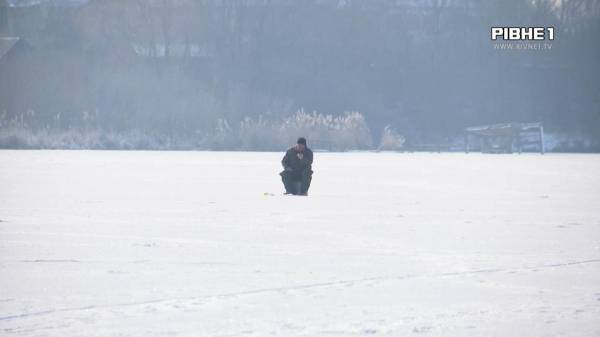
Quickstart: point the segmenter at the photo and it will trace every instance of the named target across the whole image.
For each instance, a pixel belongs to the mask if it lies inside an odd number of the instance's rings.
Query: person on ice
[[[308,191],[312,178],[312,172],[313,153],[306,145],[306,138],[301,137],[297,140],[297,144],[291,148],[287,150],[282,160],[282,164],[285,170],[280,173],[286,191],[285,194],[300,195],[308,195]]]

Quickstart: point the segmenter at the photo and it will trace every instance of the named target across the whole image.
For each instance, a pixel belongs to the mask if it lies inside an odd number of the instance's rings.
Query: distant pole
[[[545,153],[545,149],[544,134],[543,125],[540,125],[539,129],[539,133],[540,145],[541,154],[543,154]]]

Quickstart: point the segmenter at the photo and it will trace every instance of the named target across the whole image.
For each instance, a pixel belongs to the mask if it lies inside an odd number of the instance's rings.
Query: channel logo
[[[507,41],[531,41],[554,40],[554,27],[491,27],[491,40],[496,41],[499,39]]]

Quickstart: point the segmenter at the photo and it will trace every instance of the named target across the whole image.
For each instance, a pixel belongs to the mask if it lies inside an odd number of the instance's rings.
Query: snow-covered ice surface
[[[357,336],[600,336],[600,155],[492,155],[468,154],[316,153],[313,184],[310,197],[283,197],[278,174],[280,153],[56,151],[0,151],[0,336]]]

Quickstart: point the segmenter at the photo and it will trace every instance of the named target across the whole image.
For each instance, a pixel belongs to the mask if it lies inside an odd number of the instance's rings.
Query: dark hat
[[[299,139],[298,137],[297,144],[301,144],[306,146],[306,139],[304,137],[300,137]]]

